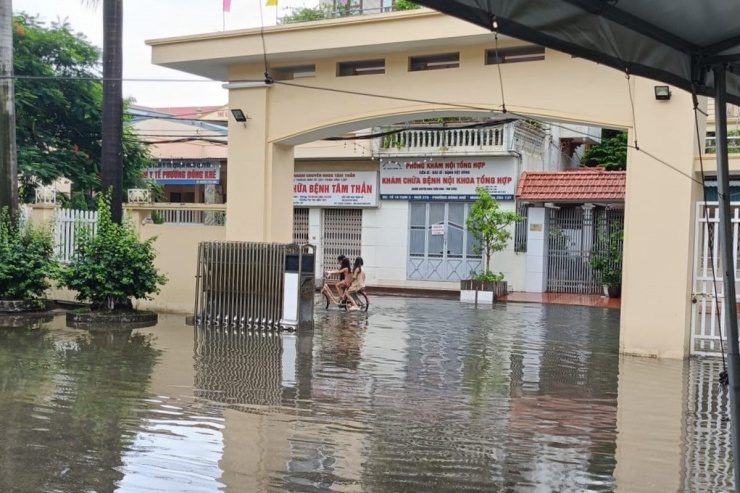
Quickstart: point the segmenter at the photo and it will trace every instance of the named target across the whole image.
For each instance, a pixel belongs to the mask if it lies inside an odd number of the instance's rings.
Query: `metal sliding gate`
[[[293,242],[299,244],[309,244],[309,208],[294,208],[293,231]]]
[[[692,315],[691,332],[692,336],[690,352],[695,355],[720,356],[724,334],[722,328],[725,305],[724,300],[724,287],[719,247],[719,210],[717,202],[701,202],[697,204],[694,246]],[[736,287],[738,276],[738,240],[740,225],[740,203],[734,201],[731,205],[734,255],[736,262],[735,269]]]
[[[547,291],[580,294],[594,294],[604,292],[601,277],[591,269],[591,257],[607,244],[606,240],[612,233],[623,229],[624,221],[624,212],[620,209],[574,207],[548,210],[549,232],[547,266]]]
[[[289,271],[297,274],[298,280],[292,281],[298,297],[308,297],[311,310],[313,306],[313,258],[304,268],[301,260],[313,256],[313,245],[208,241],[199,243],[194,320],[197,326],[269,330],[282,329],[282,318],[285,312],[284,301],[286,297],[284,286]]]
[[[362,209],[323,209],[323,270],[333,270],[337,268],[337,257],[344,254],[352,261],[361,254],[362,234]]]

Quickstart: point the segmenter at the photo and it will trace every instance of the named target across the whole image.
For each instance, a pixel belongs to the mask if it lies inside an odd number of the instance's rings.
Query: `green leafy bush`
[[[30,222],[24,223],[17,214],[10,214],[6,207],[0,214],[0,299],[9,300],[30,300],[42,297],[50,285],[50,281],[56,278],[58,274],[58,265],[54,252],[54,241],[50,227],[34,227]]]
[[[621,286],[622,274],[622,259],[623,231],[619,230],[613,232],[597,244],[597,249],[592,252],[591,266],[594,271],[600,273],[603,284],[610,287],[614,287]]]
[[[150,215],[151,219],[154,224],[164,224],[165,220],[164,214],[161,211],[153,210]]]
[[[489,283],[500,282],[504,280],[504,274],[500,273],[496,274],[488,270],[487,272],[475,274],[473,275],[473,279],[480,282]]]
[[[63,270],[60,277],[62,285],[78,292],[77,299],[92,302],[94,310],[122,308],[131,308],[131,299],[151,299],[150,295],[159,293],[159,288],[168,280],[153,266],[156,255],[153,245],[156,238],[140,241],[132,223],[128,219],[122,224],[112,223],[109,194],[102,194],[98,202],[98,222],[96,235],[83,231],[77,242],[75,255],[69,267]]]
[[[415,3],[408,0],[396,0],[394,7],[394,11],[399,11],[419,9],[421,7]]]

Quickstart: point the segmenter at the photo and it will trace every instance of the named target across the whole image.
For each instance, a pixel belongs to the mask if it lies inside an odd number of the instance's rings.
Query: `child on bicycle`
[[[340,301],[344,298],[345,290],[352,284],[352,271],[350,261],[345,255],[341,255],[337,258],[339,265],[339,270],[333,271],[327,271],[325,275],[339,275],[340,279],[336,286],[337,296]]]
[[[353,295],[365,288],[365,274],[362,268],[364,264],[362,257],[357,257],[352,268],[352,281],[346,292],[347,298],[351,305],[350,310],[360,310],[355,300]]]

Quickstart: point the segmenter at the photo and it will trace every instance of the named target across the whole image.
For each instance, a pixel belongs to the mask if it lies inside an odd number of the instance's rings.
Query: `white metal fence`
[[[187,209],[162,209],[154,212],[159,214],[165,224],[190,224],[213,225],[220,226],[225,224],[225,211],[210,211]]]
[[[64,263],[69,263],[73,257],[75,250],[75,242],[83,230],[87,230],[94,234],[96,233],[98,217],[97,211],[87,211],[68,209],[59,209],[56,214],[56,218],[54,231],[55,239],[55,251],[59,260]]]
[[[719,208],[717,202],[699,202],[697,206],[694,250],[691,343],[691,354],[713,356],[720,356],[724,335],[722,324],[725,306],[724,299],[724,286],[722,276],[723,269],[719,252]],[[740,221],[740,202],[732,202],[731,207],[731,215],[733,248],[735,259],[735,271],[736,287],[738,280],[738,269]]]
[[[691,353],[698,355],[719,356],[726,336],[723,330],[725,304],[724,299],[723,269],[719,249],[719,208],[717,202],[701,202],[697,204],[694,253],[693,284],[692,329]],[[739,287],[740,275],[738,268],[740,261],[740,202],[731,202],[732,243],[735,260],[735,276],[736,288]],[[735,306],[736,310],[740,297],[736,297]]]

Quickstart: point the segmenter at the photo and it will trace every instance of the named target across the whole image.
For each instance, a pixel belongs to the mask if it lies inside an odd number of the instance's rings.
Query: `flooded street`
[[[61,316],[37,330],[0,329],[0,492],[320,492],[446,492],[475,491],[530,492],[716,492],[732,490],[731,450],[724,392],[715,384],[722,360],[663,361],[619,357],[619,311],[598,308],[510,303],[479,310],[448,300],[375,297],[369,314],[317,311],[315,331],[283,336],[193,329],[184,325],[184,316],[161,316],[159,326],[113,337],[66,329]]]

